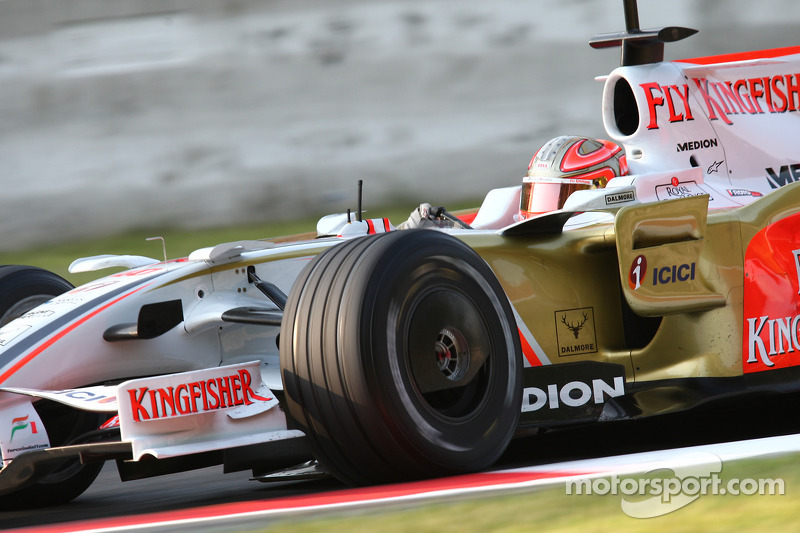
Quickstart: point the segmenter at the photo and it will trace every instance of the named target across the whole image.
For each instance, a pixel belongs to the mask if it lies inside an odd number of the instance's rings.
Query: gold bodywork
[[[613,224],[600,224],[581,229],[552,234],[511,237],[484,233],[457,235],[488,261],[511,301],[552,364],[591,361],[623,365],[628,385],[686,378],[721,378],[742,376],[743,293],[744,257],[748,243],[759,230],[782,218],[800,211],[800,184],[793,184],[741,208],[708,213],[706,196],[637,205],[620,209]],[[697,400],[678,388],[667,386],[649,389],[645,386],[636,395],[636,402],[644,415],[686,408]],[[636,328],[647,316],[659,326],[644,346],[631,346],[626,340],[625,328]],[[629,281],[636,257],[644,254],[650,267],[644,284],[634,289]],[[564,338],[582,322],[586,322],[576,336],[592,333],[578,347],[596,346],[596,350],[565,351]],[[683,283],[652,282],[653,267],[662,268],[660,280],[668,280],[677,275],[687,278]]]

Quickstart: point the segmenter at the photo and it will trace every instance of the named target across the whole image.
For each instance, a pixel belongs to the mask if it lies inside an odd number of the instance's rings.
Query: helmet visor
[[[525,177],[523,181],[520,199],[520,214],[526,218],[531,216],[556,210],[562,208],[567,198],[575,191],[591,189],[595,187],[593,180],[536,177],[538,178]]]

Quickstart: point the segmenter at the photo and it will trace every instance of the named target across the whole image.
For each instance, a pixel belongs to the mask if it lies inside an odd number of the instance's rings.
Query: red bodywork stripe
[[[473,213],[463,214],[459,215],[458,218],[467,224],[472,224],[477,215],[477,211]]]
[[[525,357],[532,366],[544,366],[540,360],[531,346],[525,338],[521,330],[520,329],[519,336],[522,350]]]
[[[794,46],[792,47],[787,47],[747,52],[727,54],[689,59],[677,60],[674,62],[688,63],[702,65],[708,65],[731,62],[773,58],[796,54],[800,54],[800,46]]]
[[[62,338],[67,334],[91,318],[115,304],[150,285],[151,284],[147,284],[119,297],[87,314],[66,327],[48,339],[42,344],[20,360],[0,376],[0,383],[2,383],[33,359]]]

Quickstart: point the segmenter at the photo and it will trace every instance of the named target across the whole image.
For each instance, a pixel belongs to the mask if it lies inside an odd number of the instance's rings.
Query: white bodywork
[[[311,257],[334,242],[317,241],[291,247],[290,258],[281,257],[288,248],[261,241],[224,244],[195,252],[190,259],[149,264],[102,278],[63,294],[0,329],[0,362],[0,428],[0,443],[5,463],[24,451],[48,447],[47,433],[30,401],[43,397],[81,410],[119,413],[122,438],[132,443],[137,459],[145,454],[166,457],[301,436],[300,432],[287,430],[285,416],[270,391],[282,389],[278,358],[277,327],[223,322],[222,313],[240,307],[275,308],[274,304],[248,282],[244,263],[253,264],[257,273],[287,293],[296,277]],[[239,416],[236,411],[208,413],[194,412],[178,418],[135,423],[124,411],[130,404],[129,387],[159,389],[164,379],[199,381],[204,374],[234,371],[243,363],[253,374],[253,388],[273,398],[266,410]],[[107,342],[102,333],[116,324],[135,324],[141,306],[167,300],[180,300],[184,318],[181,324],[157,338]],[[108,256],[75,262],[81,268],[106,265],[114,259]],[[118,383],[126,379],[139,378],[116,385],[99,385],[105,383]]]

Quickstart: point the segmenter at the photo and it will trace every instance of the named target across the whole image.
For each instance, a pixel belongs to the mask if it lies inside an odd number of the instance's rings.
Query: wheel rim
[[[0,327],[23,315],[29,311],[53,298],[53,295],[38,295],[30,296],[19,301],[9,308],[0,318]]]
[[[426,291],[413,301],[406,331],[406,356],[410,366],[413,386],[426,411],[447,419],[467,419],[476,415],[486,400],[489,385],[491,340],[483,317],[472,300],[465,294],[448,287],[437,287]]]
[[[466,340],[459,330],[455,328],[443,328],[437,337],[434,348],[439,370],[449,380],[456,382],[460,381],[464,376],[469,368],[470,356],[469,346]]]

